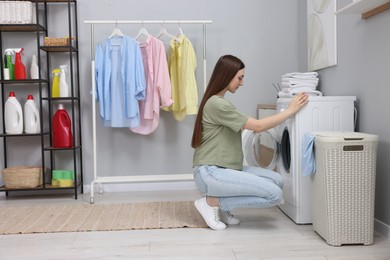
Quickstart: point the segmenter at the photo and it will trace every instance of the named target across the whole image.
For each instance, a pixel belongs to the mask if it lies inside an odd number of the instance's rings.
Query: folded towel
[[[315,78],[319,75],[318,74],[317,72],[303,72],[305,73],[298,72],[295,72],[291,73],[287,73],[283,75],[282,74],[282,78]]]
[[[318,78],[308,79],[300,79],[286,78],[282,78],[282,83],[296,84],[307,83],[318,84],[319,80]]]
[[[309,176],[315,173],[316,171],[315,152],[314,148],[315,136],[314,134],[308,132],[303,135],[302,142],[302,150],[301,167],[302,175],[305,176]]]
[[[290,88],[285,88],[285,87],[281,89],[282,92],[287,93],[292,93],[307,92],[311,92],[316,90],[315,87],[307,86],[303,84],[301,85],[303,86],[298,86]]]
[[[305,87],[305,86],[310,88],[314,90],[317,88],[317,84],[309,83],[302,82],[298,84],[291,84],[284,82],[282,82],[281,85],[282,87],[291,88],[298,88]]]
[[[282,90],[278,92],[278,97],[283,98],[290,98],[298,94],[303,92],[308,95],[311,96],[321,96],[323,95],[322,92],[315,90],[308,89],[304,91],[299,90],[299,91],[294,90],[286,92],[283,91],[283,88]]]

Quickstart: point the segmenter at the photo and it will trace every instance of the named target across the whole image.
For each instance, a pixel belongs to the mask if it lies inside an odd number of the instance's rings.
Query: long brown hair
[[[202,139],[202,135],[203,127],[202,125],[203,109],[208,99],[212,96],[220,92],[227,87],[238,71],[245,68],[244,63],[238,58],[234,56],[230,55],[225,55],[220,57],[215,66],[209,82],[201,102],[199,108],[194,128],[191,144],[193,148],[199,147],[201,143]]]

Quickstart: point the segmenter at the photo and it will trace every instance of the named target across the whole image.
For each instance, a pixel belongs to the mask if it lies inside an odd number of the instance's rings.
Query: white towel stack
[[[277,95],[280,97],[292,97],[299,93],[304,92],[308,95],[315,96],[322,96],[322,92],[316,90],[319,80],[317,72],[303,72],[305,73],[297,72],[289,73],[283,75],[281,84],[282,88]]]

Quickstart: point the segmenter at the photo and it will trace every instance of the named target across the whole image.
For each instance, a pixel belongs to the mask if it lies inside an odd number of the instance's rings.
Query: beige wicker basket
[[[343,244],[360,244],[369,245],[373,244],[374,232],[374,209],[375,193],[376,159],[378,136],[355,132],[317,132],[315,142],[315,151],[317,170],[313,177],[313,192],[312,196],[313,224],[313,229],[326,240],[327,243],[334,246],[339,246]]]
[[[4,186],[7,188],[34,188],[43,184],[42,175],[42,168],[37,167],[18,166],[6,168],[2,170]]]
[[[68,38],[70,37],[64,38],[55,38],[45,37],[44,41],[44,45],[47,46],[69,46],[70,44],[70,40],[74,38]]]

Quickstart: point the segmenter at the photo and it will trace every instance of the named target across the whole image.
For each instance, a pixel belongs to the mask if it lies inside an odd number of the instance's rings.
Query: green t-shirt
[[[240,112],[228,101],[222,97],[216,95],[209,98],[204,107],[203,112],[203,117],[202,122],[203,126],[202,141],[200,146],[195,149],[193,161],[193,166],[204,165],[213,165],[232,169],[241,170],[243,162],[241,131],[242,128],[248,119],[248,116]]]

